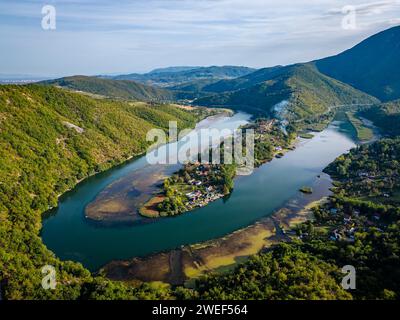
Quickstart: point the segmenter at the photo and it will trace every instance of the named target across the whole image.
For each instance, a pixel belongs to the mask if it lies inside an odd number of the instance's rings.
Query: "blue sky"
[[[365,0],[170,0],[116,0],[112,1],[98,0],[0,0],[0,74],[22,74],[50,76],[60,76],[78,74],[101,74],[143,72],[159,67],[189,65],[244,65],[254,67],[262,67],[306,61],[338,53],[354,45],[368,36],[385,29],[400,24],[400,0],[369,1]],[[42,30],[41,25],[42,15],[41,10],[44,5],[53,5],[56,9],[57,30]],[[356,9],[357,29],[345,30],[340,26],[343,18],[342,7],[352,5]]]

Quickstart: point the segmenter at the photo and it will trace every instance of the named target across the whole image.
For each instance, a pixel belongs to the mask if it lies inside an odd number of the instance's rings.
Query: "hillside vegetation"
[[[217,81],[223,79],[230,79],[240,77],[255,71],[255,69],[238,66],[212,66],[208,67],[189,67],[185,68],[183,67],[171,68],[157,69],[151,72],[144,74],[131,74],[114,76],[112,79],[117,80],[132,80],[147,84],[165,87],[169,86],[169,87],[200,80],[210,80]]]
[[[245,111],[255,114],[265,114],[271,116],[275,115],[276,111],[275,106],[282,101],[288,101],[289,103],[286,111],[286,117],[294,119],[305,118],[329,111],[330,107],[346,104],[361,103],[376,103],[378,100],[370,96],[334,79],[328,77],[322,74],[311,64],[300,64],[281,68],[277,68],[264,73],[265,78],[260,77],[260,71],[255,73],[256,78],[255,83],[263,79],[260,83],[248,87],[249,81],[244,82],[246,88],[213,95],[195,100],[195,104],[207,106],[223,106]],[[247,78],[251,78],[250,74]]]
[[[233,79],[227,79],[221,80],[217,82],[212,83],[204,87],[204,91],[218,93],[238,90],[248,88],[255,85],[265,81],[279,74],[280,74],[282,66],[275,66],[277,67],[264,68],[243,76]]]
[[[211,274],[199,280],[195,289],[181,292],[185,298],[214,299],[381,299],[398,299],[400,292],[400,258],[400,220],[399,197],[400,177],[398,173],[398,162],[400,155],[400,138],[362,146],[339,158],[325,170],[337,180],[334,194],[327,203],[314,208],[315,221],[309,221],[299,225],[291,232],[292,241],[275,247],[254,257],[244,264],[237,266],[234,271],[226,274]],[[356,270],[356,288],[352,290],[344,290],[341,285],[344,274],[339,271],[346,265],[352,265]],[[365,181],[363,174],[370,175],[370,181]],[[382,193],[387,193],[389,197],[385,197]]]
[[[78,181],[110,167],[144,151],[149,144],[145,138],[147,131],[153,128],[167,128],[169,120],[177,120],[180,128],[193,126],[199,117],[191,112],[168,105],[150,105],[143,103],[127,103],[92,98],[49,86],[32,85],[24,86],[11,86],[0,86],[0,285],[7,299],[56,298],[64,298],[75,299],[83,295],[91,296],[98,284],[105,290],[109,285],[111,291],[119,287],[119,284],[111,284],[103,279],[93,279],[89,272],[79,264],[71,262],[61,262],[43,245],[39,234],[41,226],[41,214],[57,204],[57,196],[76,185]],[[55,266],[58,273],[59,285],[55,291],[46,291],[41,288],[41,268],[47,264]],[[137,291],[129,288],[128,293],[136,292],[140,296]]]
[[[382,132],[389,135],[400,135],[400,100],[394,101],[378,105],[366,110],[364,110],[361,114],[365,117],[369,119],[378,127],[379,127]]]
[[[320,72],[339,80],[376,97],[383,101],[395,100],[400,98],[400,25],[374,35],[352,48],[338,55],[316,61],[315,64]]]
[[[175,100],[175,94],[170,91],[141,84],[133,81],[125,80],[118,81],[110,79],[104,79],[95,77],[81,76],[73,76],[42,82],[45,84],[66,88],[77,91],[81,91],[94,94],[118,99],[129,100],[152,101],[171,101]]]

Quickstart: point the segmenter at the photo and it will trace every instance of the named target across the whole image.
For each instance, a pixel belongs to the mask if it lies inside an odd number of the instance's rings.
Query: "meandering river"
[[[177,217],[152,220],[145,219],[148,223],[114,226],[104,226],[88,221],[85,217],[85,207],[110,185],[135,172],[138,173],[146,167],[146,158],[142,157],[86,180],[60,198],[59,206],[51,211],[43,222],[42,235],[44,243],[62,259],[78,261],[91,270],[96,270],[110,261],[142,256],[179,247],[183,245],[197,243],[223,236],[253,223],[263,217],[270,215],[298,194],[298,190],[303,186],[312,185],[325,167],[337,157],[355,146],[350,126],[346,123],[335,121],[324,131],[316,134],[312,140],[301,140],[295,150],[288,152],[282,159],[277,159],[256,169],[252,175],[238,177],[235,181],[235,189],[228,199],[215,201],[207,206]],[[239,113],[234,116],[210,119],[201,122],[197,127],[228,128],[235,129],[250,119],[248,114]]]

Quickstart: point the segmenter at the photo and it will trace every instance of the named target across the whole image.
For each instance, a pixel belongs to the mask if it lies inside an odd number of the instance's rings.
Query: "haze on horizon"
[[[56,77],[78,74],[89,75],[146,72],[159,67],[176,66],[242,65],[256,68],[308,61],[338,53],[353,46],[370,35],[400,24],[400,0],[326,0],[322,1],[308,0],[279,0],[138,0],[134,1],[122,0],[109,1],[103,0],[26,0],[14,1],[0,0],[0,75],[15,74]],[[56,7],[56,30],[44,30],[41,26],[43,15],[41,11],[44,4]],[[355,6],[357,27],[350,30],[342,29],[343,6]]]

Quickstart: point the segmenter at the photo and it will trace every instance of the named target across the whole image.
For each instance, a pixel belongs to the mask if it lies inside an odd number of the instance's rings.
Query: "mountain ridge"
[[[255,71],[256,69],[240,66],[210,66],[208,67],[200,67],[196,68],[188,67],[189,69],[183,70],[181,69],[185,67],[179,67],[181,70],[170,72],[176,67],[172,67],[160,69],[156,69],[146,74],[139,74],[135,73],[131,74],[119,75],[112,77],[113,80],[131,80],[147,84],[163,87],[170,87],[197,80],[211,79],[217,81],[223,79],[236,78]]]
[[[325,113],[333,104],[351,104],[356,98],[363,103],[378,103],[377,99],[351,87],[341,82],[322,74],[311,64],[296,64],[284,67],[268,72],[269,76],[265,80],[254,85],[234,91],[230,91],[212,95],[207,97],[195,99],[194,103],[202,106],[225,107],[231,107],[237,110],[247,111],[252,113],[273,116],[275,112],[273,109],[276,105],[284,101],[290,102],[290,107],[287,111],[292,114],[292,118],[296,118],[309,115],[312,113]]]
[[[316,66],[320,72],[346,83],[356,88],[372,95],[383,101],[388,101],[400,98],[400,26],[396,26],[380,32],[369,37],[353,47],[343,52],[333,56],[317,60],[312,61]]]

